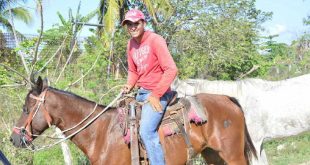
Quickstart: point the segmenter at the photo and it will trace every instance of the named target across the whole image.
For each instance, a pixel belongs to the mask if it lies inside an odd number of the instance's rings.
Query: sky
[[[274,40],[285,43],[289,44],[291,41],[296,39],[302,35],[306,31],[304,30],[310,31],[310,26],[303,26],[303,19],[310,15],[310,0],[256,0],[256,7],[263,11],[269,12],[273,12],[272,20],[265,22],[262,26],[267,30],[262,34],[273,35],[278,34],[280,36]]]
[[[307,27],[303,25],[303,18],[310,14],[310,0],[256,0],[256,7],[263,11],[269,12],[273,12],[273,18],[262,25],[267,30],[261,34],[265,35],[274,35],[278,33],[279,37],[275,38],[275,41],[290,44],[292,40],[296,39],[303,34],[305,30],[310,31],[310,26]],[[59,23],[59,19],[56,13],[58,11],[66,18],[68,18],[68,14],[69,8],[71,8],[74,16],[78,6],[79,0],[44,0],[44,14],[45,20],[44,25],[44,29],[48,29],[52,27],[53,24]],[[35,17],[35,21],[32,25],[28,26],[20,22],[15,22],[16,29],[25,34],[37,34],[40,27],[40,21],[39,14],[34,12],[34,0],[28,0],[27,6],[33,13]],[[95,9],[99,5],[99,0],[81,0],[81,6],[80,13],[84,15]],[[90,28],[85,26],[80,36],[84,37],[91,34],[88,29]],[[95,19],[89,23],[96,23]]]

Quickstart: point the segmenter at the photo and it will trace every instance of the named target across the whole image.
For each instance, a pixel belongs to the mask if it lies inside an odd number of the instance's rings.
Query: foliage
[[[85,45],[87,55],[81,58],[89,59],[91,56],[95,57],[99,54],[101,54],[100,59],[104,60],[105,62],[100,65],[99,65],[101,69],[98,71],[101,78],[114,78],[112,77],[121,78],[121,76],[122,76],[127,74],[126,67],[127,69],[126,61],[127,63],[126,56],[127,36],[123,29],[119,29],[113,33],[103,33],[101,37],[99,38],[93,36],[88,38]],[[118,72],[120,75],[116,75]]]
[[[242,74],[248,71],[255,65],[260,65],[259,70],[252,73],[253,77],[263,73],[264,65],[261,64],[263,60],[257,51],[256,41],[258,40],[258,33],[259,25],[269,17],[269,13],[264,13],[259,10],[255,9],[254,1],[247,0],[229,1],[202,1],[196,0],[194,1],[173,1],[175,4],[175,14],[167,21],[157,28],[160,33],[168,39],[169,45],[174,57],[178,63],[181,78],[198,78],[221,79],[232,80],[236,79]]]
[[[303,19],[304,24],[306,25],[310,25],[310,15],[307,16],[307,17]]]
[[[269,36],[267,41],[260,46],[264,58],[268,67],[266,74],[261,77],[271,80],[279,80],[297,76],[305,74],[310,73],[309,61],[310,49],[309,45],[310,41],[310,38],[308,34],[306,34],[302,36],[297,40],[292,42],[292,45],[288,45],[283,43],[278,43],[272,40],[276,36]]]
[[[11,0],[11,1],[4,2],[6,1],[1,1],[0,8],[0,26],[2,26],[5,30],[6,28],[9,32],[13,32],[13,25],[11,24],[12,18],[17,19],[27,24],[29,24],[32,22],[32,18],[29,11],[25,8],[16,5],[20,2],[22,2],[25,0]]]
[[[58,145],[46,150],[40,151],[35,153],[33,159],[33,164],[37,164],[38,165],[47,163],[46,160],[48,160],[48,162],[53,162],[53,164],[57,165],[61,165],[65,164],[64,160],[63,159],[63,155],[61,150],[60,145]],[[74,165],[78,165],[82,164],[85,165],[90,164],[88,160],[84,155],[72,142],[68,141],[69,147],[71,152],[72,160],[72,164]]]
[[[263,43],[260,47],[261,51],[262,51],[262,55],[265,60],[267,66],[268,64],[269,68],[268,70],[267,68],[267,73],[263,76],[267,79],[273,80],[277,80],[285,78],[289,75],[290,70],[284,68],[289,68],[285,66],[291,65],[294,60],[294,53],[290,47],[289,45],[282,43],[278,43],[272,40],[276,36],[269,36],[267,41]]]
[[[98,27],[100,34],[105,33],[111,33],[117,31],[121,22],[124,17],[125,12],[129,9],[135,8],[137,7],[141,7],[141,1],[135,0],[122,0],[118,1],[112,0],[105,1],[107,0],[100,0],[99,7],[100,12],[99,13],[98,17],[98,21],[100,24],[104,24],[104,27]],[[157,23],[157,14],[159,13],[163,13],[167,16],[170,15],[171,11],[171,6],[169,1],[165,0],[154,0],[152,1],[148,0],[144,0],[143,3],[143,10],[145,11],[149,11],[145,14],[153,16],[152,23]]]
[[[13,147],[9,139],[11,133],[11,129],[12,129],[16,119],[20,116],[21,110],[21,108],[23,104],[23,99],[25,96],[25,89],[17,89],[11,90],[13,89],[0,88],[0,93],[1,93],[0,97],[1,101],[0,108],[0,121],[1,125],[0,130],[0,149],[7,157],[9,161],[13,164],[23,164],[28,165],[32,164],[32,158],[33,154],[31,152]]]
[[[72,49],[74,50],[70,59],[70,62],[76,60],[81,53],[81,47],[78,42],[77,39],[78,32],[82,30],[83,26],[84,25],[78,24],[73,24],[73,22],[87,22],[91,19],[97,14],[96,10],[89,13],[84,16],[83,16],[79,14],[80,4],[79,6],[75,17],[73,17],[72,11],[73,10],[69,9],[69,16],[68,20],[65,19],[63,15],[61,15],[58,11],[57,14],[58,16],[61,24],[57,24],[52,27],[54,28],[49,29],[46,31],[44,33],[43,41],[47,46],[44,47],[41,53],[41,54],[44,58],[45,62],[51,55],[51,52],[55,52],[58,48],[59,46],[63,45],[58,53],[56,58],[58,58],[59,65],[62,66],[65,64],[69,57]]]
[[[277,139],[269,141],[264,144],[264,146],[266,149],[266,153],[270,162],[270,164],[275,165],[280,165],[284,164],[295,165],[305,162],[309,162],[310,160],[310,147],[309,149],[310,141],[310,132],[309,132],[296,136],[283,139]]]
[[[37,41],[37,38],[32,38],[34,39],[29,39],[22,41],[19,45],[19,47],[15,48],[14,52],[15,50],[15,52],[22,51],[26,54],[33,54],[34,48]]]
[[[302,73],[300,74],[305,74],[310,72],[310,64],[309,66],[310,58],[310,34],[305,34],[302,36],[292,45],[295,52],[295,59],[298,64],[298,70]]]
[[[4,47],[5,46],[0,46],[0,64],[3,64],[1,65],[0,66],[0,86],[6,84],[16,83],[19,82],[20,78],[21,77],[17,77],[15,73],[10,71],[9,69],[3,66],[4,65],[8,67],[17,69],[18,71],[22,71],[20,67],[19,67],[21,64],[20,60],[16,54],[16,52],[10,48]],[[2,35],[0,32],[0,36]]]

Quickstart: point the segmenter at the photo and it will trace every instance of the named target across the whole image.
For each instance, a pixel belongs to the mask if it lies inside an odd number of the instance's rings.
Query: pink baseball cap
[[[141,10],[134,9],[129,10],[126,14],[125,17],[126,18],[122,21],[121,25],[123,26],[124,25],[126,21],[136,22],[140,20],[144,20],[145,22],[145,17],[143,13],[144,12],[139,11]]]

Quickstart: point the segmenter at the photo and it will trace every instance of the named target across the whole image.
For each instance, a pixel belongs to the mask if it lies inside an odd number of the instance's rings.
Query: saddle
[[[205,112],[204,107],[202,107],[195,97],[179,98],[177,96],[177,92],[172,91],[174,96],[168,101],[168,105],[165,113],[160,125],[160,129],[163,131],[164,137],[173,136],[177,134],[181,134],[183,136],[187,146],[187,152],[188,160],[187,164],[192,164],[190,163],[195,154],[188,133],[187,127],[192,121],[196,124],[202,124],[207,122],[207,115]],[[135,100],[133,96],[129,96],[120,101],[117,106],[118,114],[118,121],[123,133],[124,143],[130,145],[132,161],[133,165],[145,164],[145,165],[149,164],[147,158],[147,154],[145,150],[144,146],[138,132],[139,128],[139,124],[141,117],[141,112],[143,103],[140,103]]]

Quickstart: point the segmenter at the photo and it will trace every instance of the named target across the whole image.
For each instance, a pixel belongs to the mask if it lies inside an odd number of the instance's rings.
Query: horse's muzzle
[[[15,129],[13,129],[13,132],[10,138],[10,140],[13,144],[15,147],[26,148],[26,145],[29,145],[33,139],[26,133],[24,129],[19,129],[21,130]]]
[[[10,140],[15,147],[24,148],[27,146],[24,144],[20,135],[13,133],[10,138]]]

